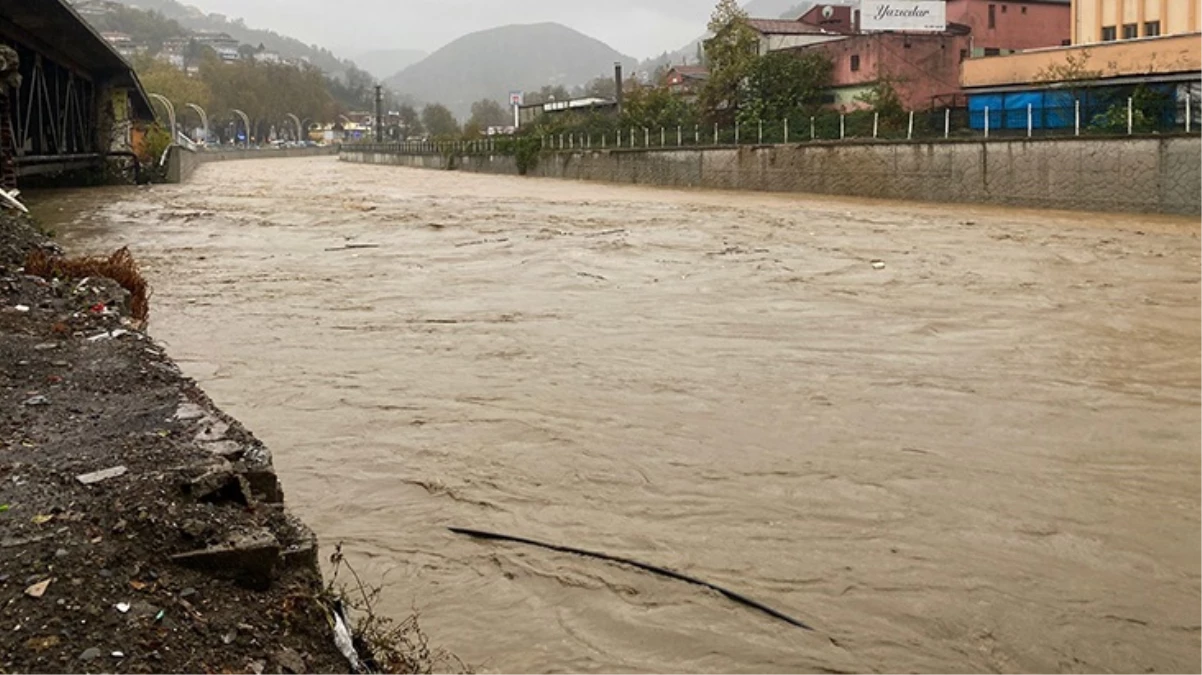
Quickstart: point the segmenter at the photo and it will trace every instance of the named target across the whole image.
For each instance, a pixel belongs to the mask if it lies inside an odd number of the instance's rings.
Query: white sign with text
[[[866,31],[889,31],[940,32],[946,30],[946,0],[861,0],[860,29]]]

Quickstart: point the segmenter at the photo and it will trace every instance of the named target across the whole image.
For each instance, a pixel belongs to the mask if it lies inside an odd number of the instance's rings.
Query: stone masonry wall
[[[173,146],[168,160],[167,183],[179,183],[188,180],[197,168],[203,163],[249,159],[264,159],[321,156],[331,156],[338,153],[338,146],[329,146],[306,148],[287,148],[252,150],[224,150],[195,152],[179,146]]]
[[[920,201],[974,203],[1096,211],[1198,215],[1202,210],[1202,138],[1176,136],[1172,137],[1041,139],[899,143],[838,143],[665,150],[582,150],[545,153],[530,176],[663,186],[808,193]],[[437,169],[448,169],[448,159],[441,155],[403,155],[346,147],[341,154],[342,160]],[[465,171],[507,174],[518,173],[512,156],[454,156],[452,168]]]

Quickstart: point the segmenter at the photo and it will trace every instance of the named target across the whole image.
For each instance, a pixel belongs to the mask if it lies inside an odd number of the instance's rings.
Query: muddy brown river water
[[[272,447],[292,508],[318,531],[325,549],[342,540],[360,574],[384,584],[383,609],[400,619],[416,608],[431,639],[483,671],[1120,671],[1200,671],[1200,266],[1198,222],[736,193],[690,192],[354,165],[318,158],[208,164],[185,186],[43,194],[37,210],[76,253],[130,244],[153,282],[151,331],[216,400]],[[626,556],[680,570],[735,589],[814,625],[810,634],[693,586],[595,560],[452,535],[448,526],[488,529]]]

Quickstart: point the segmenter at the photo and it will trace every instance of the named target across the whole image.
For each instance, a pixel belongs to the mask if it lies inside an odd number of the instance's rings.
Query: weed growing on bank
[[[329,558],[334,567],[326,591],[327,601],[334,607],[346,607],[349,615],[353,615],[352,639],[356,651],[369,672],[409,674],[452,673],[472,673],[470,669],[460,658],[445,650],[431,647],[427,636],[420,627],[419,616],[416,612],[401,622],[377,612],[376,605],[383,588],[366,585],[345,557],[340,542]],[[339,578],[344,568],[353,580],[353,584],[340,583]]]

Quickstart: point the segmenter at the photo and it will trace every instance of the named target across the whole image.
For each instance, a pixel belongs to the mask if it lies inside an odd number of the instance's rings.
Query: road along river
[[[188,185],[56,194],[38,210],[76,253],[130,244],[153,280],[151,331],[216,400],[272,447],[291,505],[319,534],[325,549],[342,540],[361,575],[385,583],[384,610],[400,619],[416,608],[431,639],[485,671],[1198,671],[1200,638],[1200,311],[1198,222],[1157,218],[936,206],[743,193],[687,192],[356,165],[319,158],[207,164]],[[450,534],[447,526],[488,529],[645,560],[728,586],[816,626],[810,634],[696,587],[595,560]]]

